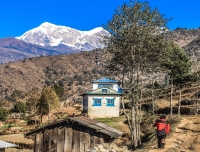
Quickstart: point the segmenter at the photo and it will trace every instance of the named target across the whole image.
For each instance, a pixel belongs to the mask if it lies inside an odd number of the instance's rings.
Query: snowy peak
[[[90,36],[94,34],[98,33],[104,30],[102,27],[99,27],[95,28],[89,31],[83,31],[83,33]]]
[[[102,43],[103,36],[105,36],[109,34],[108,32],[101,27],[98,27],[93,29],[89,31],[82,31],[69,27],[58,25],[53,24],[48,22],[44,22],[39,26],[35,28],[24,33],[22,36],[16,37],[17,38],[26,42],[35,44],[47,47],[48,46],[58,46],[62,44],[67,46],[75,50],[85,50],[87,51],[92,50],[96,48],[102,48],[105,46]]]

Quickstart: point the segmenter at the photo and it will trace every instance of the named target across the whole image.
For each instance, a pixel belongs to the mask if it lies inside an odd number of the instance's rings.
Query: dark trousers
[[[164,148],[166,135],[161,135],[163,136],[157,136],[158,142],[158,148]]]

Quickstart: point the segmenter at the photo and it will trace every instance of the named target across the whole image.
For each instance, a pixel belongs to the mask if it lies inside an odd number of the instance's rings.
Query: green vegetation
[[[125,128],[124,122],[125,124],[127,120],[125,116],[126,115],[123,115],[119,117],[105,118],[98,118],[94,119],[97,120],[99,122],[104,123],[111,127],[121,130],[124,132],[129,132],[128,128],[126,126]]]
[[[12,112],[19,113],[25,113],[26,109],[26,104],[22,102],[16,102],[13,109],[12,108]]]
[[[62,87],[63,85],[54,84],[53,87],[53,88],[60,99],[64,94],[64,88]],[[60,83],[58,84],[61,84],[61,81],[59,81]]]
[[[168,47],[166,52],[164,52],[165,54],[165,58],[162,59],[161,64],[161,68],[162,66],[169,76],[171,84],[171,91],[170,110],[170,115],[172,115],[173,108],[172,107],[172,97],[173,89],[172,91],[173,85],[173,84],[177,85],[179,88],[179,94],[180,92],[179,101],[179,108],[178,112],[180,116],[180,109],[181,95],[181,91],[183,86],[186,82],[191,81],[191,63],[190,59],[184,51],[178,46],[170,42],[170,44]]]
[[[2,121],[6,121],[7,117],[9,113],[9,111],[3,108],[0,108],[0,120]]]
[[[127,116],[129,126],[131,134],[132,146],[137,147],[141,145],[140,126],[142,115],[140,103],[142,98],[141,94],[143,86],[142,81],[142,75],[146,74],[148,70],[149,71],[153,71],[157,68],[160,68],[160,63],[164,57],[163,55],[168,51],[169,43],[164,33],[166,33],[167,29],[167,23],[169,20],[165,18],[160,13],[158,9],[152,9],[147,2],[130,2],[129,4],[125,4],[117,9],[113,15],[113,17],[104,28],[109,31],[111,35],[110,37],[105,37],[105,42],[108,46],[105,52],[106,61],[107,65],[106,66],[109,72],[113,72],[115,74],[122,75],[122,87],[126,86],[129,91],[129,98],[132,102],[131,113],[131,117]],[[126,82],[124,81],[124,77],[126,77]]]
[[[54,90],[55,89],[53,89],[50,87],[44,87],[41,94],[40,99],[39,99],[37,104],[36,106],[41,117],[41,123],[42,121],[42,116],[47,114],[53,109],[58,107],[59,105],[59,98]]]
[[[1,127],[1,129],[7,129],[5,128],[15,127],[19,125],[17,124],[12,124],[14,123],[10,124],[6,124]]]

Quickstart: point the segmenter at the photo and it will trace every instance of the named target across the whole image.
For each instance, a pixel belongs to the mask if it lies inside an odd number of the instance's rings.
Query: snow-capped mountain
[[[71,48],[74,50],[82,50],[87,51],[92,50],[96,48],[102,48],[105,46],[102,42],[103,36],[108,35],[109,33],[101,27],[98,27],[89,31],[80,31],[76,29],[64,26],[60,26],[56,25],[46,22],[44,22],[38,27],[33,29],[26,32],[21,36],[17,37],[16,38],[24,41],[30,43],[40,45],[46,47],[52,46],[51,47],[62,45],[66,45],[66,46]]]

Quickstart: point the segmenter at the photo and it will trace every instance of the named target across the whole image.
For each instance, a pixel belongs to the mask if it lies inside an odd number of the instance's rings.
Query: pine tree
[[[42,91],[41,96],[37,104],[38,112],[40,113],[41,119],[41,124],[42,122],[42,116],[48,114],[49,114],[49,112],[53,109],[58,107],[60,103],[59,104],[59,99],[55,91],[49,86],[48,87],[44,87]]]
[[[170,77],[170,81],[171,85],[170,89],[171,89],[170,108],[170,115],[173,115],[173,109],[172,105],[173,99],[172,93],[173,95],[173,84],[178,85],[179,89],[179,95],[178,110],[178,114],[180,114],[180,110],[181,94],[182,85],[188,81],[190,81],[189,78],[189,77],[191,70],[191,62],[189,56],[177,45],[172,42],[170,42],[170,44],[168,48],[168,52],[165,52],[165,58],[162,59],[162,64],[161,62],[162,67],[164,67]]]

